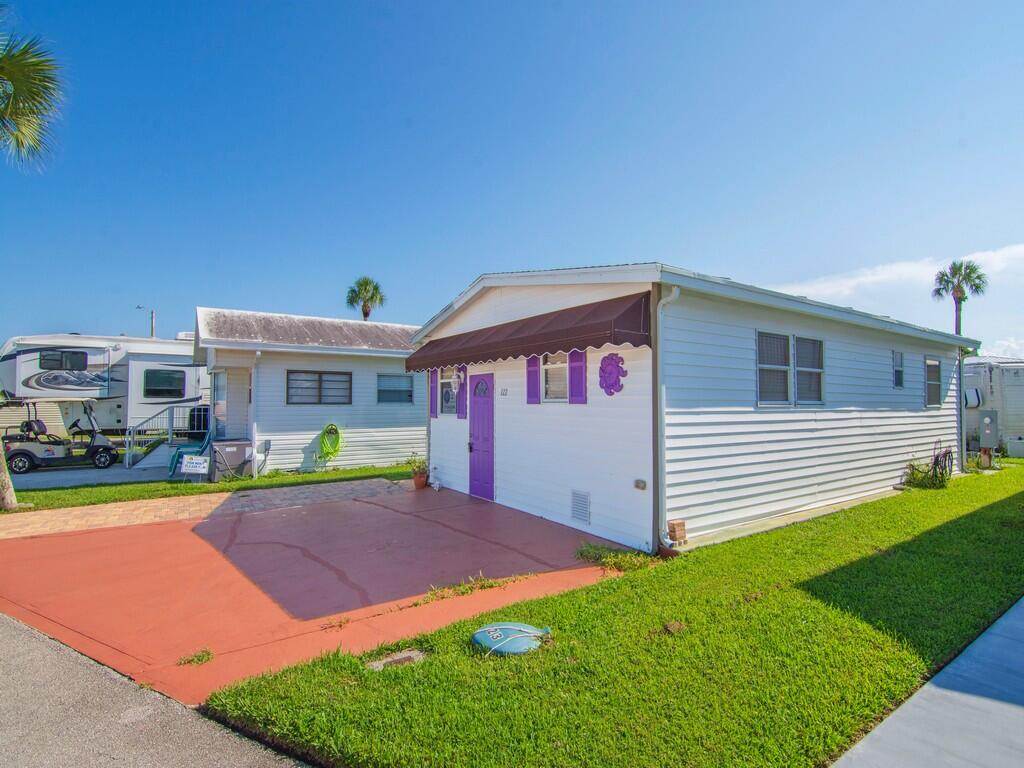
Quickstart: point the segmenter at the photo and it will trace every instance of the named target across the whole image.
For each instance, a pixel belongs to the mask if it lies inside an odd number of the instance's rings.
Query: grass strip
[[[212,715],[322,765],[369,766],[683,766],[819,766],[835,757],[965,646],[1024,593],[1024,470],[1016,466],[1000,473],[956,478],[944,490],[913,490],[785,528],[692,551],[659,566],[635,570],[572,592],[516,604],[393,646],[418,648],[429,653],[423,662],[370,673],[363,665],[388,647],[358,657],[337,652],[215,692],[206,705]],[[469,644],[472,631],[487,622],[513,620],[553,629],[553,642],[524,657],[485,658]]]

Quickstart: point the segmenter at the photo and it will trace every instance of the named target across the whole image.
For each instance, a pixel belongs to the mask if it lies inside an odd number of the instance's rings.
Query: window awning
[[[430,341],[422,346],[406,359],[406,370],[413,371],[459,364],[481,363],[503,359],[569,351],[575,349],[598,348],[607,344],[617,345],[650,346],[650,291],[568,308]]]

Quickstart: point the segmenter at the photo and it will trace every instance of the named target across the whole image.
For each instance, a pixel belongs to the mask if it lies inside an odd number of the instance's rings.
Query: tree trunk
[[[368,321],[371,312],[371,308],[369,304],[364,302],[362,306],[362,312],[364,321]]]
[[[961,335],[961,321],[962,301],[958,299],[954,298],[955,312],[955,332],[957,336]]]
[[[0,456],[0,509],[7,510],[14,510],[18,507],[15,491],[9,473],[5,457]]]

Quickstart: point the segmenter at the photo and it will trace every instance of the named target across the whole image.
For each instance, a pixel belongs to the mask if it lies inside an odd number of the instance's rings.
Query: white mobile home
[[[982,411],[996,410],[998,416],[999,438],[1015,455],[1022,452],[1019,445],[1024,438],[1024,360],[1004,357],[974,356],[963,359],[965,396],[964,428],[969,446],[977,446],[979,436],[979,416]]]
[[[682,521],[692,537],[751,521],[832,504],[886,490],[898,482],[908,461],[930,458],[937,444],[959,452],[957,348],[978,342],[880,317],[657,264],[483,275],[415,335],[416,350],[405,366],[429,374],[429,464],[433,481],[647,551],[669,543],[668,521]]]
[[[181,334],[174,340],[143,337],[55,334],[13,337],[0,348],[0,389],[6,401],[57,403],[65,426],[84,416],[82,400],[96,399],[94,414],[99,427],[106,431],[120,431],[136,426],[171,406],[201,406],[208,402],[209,381],[204,370],[193,365],[191,334]]]
[[[197,308],[194,361],[205,366],[212,376],[214,440],[248,440],[257,455],[257,472],[273,470],[308,470],[318,467],[319,435],[332,422],[342,430],[344,448],[328,463],[331,468],[394,464],[426,451],[425,376],[406,373],[403,361],[412,351],[411,338],[417,326],[201,307]]]

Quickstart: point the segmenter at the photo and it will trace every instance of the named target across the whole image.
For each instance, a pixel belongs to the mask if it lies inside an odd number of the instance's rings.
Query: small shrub
[[[904,480],[904,484],[908,487],[922,489],[938,489],[945,488],[948,483],[948,476],[945,472],[933,470],[933,467],[927,464],[916,464],[912,462],[907,465]]]
[[[407,465],[412,475],[426,475],[428,472],[427,460],[423,457],[417,456],[411,456],[407,462]]]
[[[586,544],[577,549],[576,557],[580,560],[597,564],[605,568],[621,572],[639,570],[647,568],[654,564],[657,560],[654,556],[633,550],[623,550],[602,545]]]

